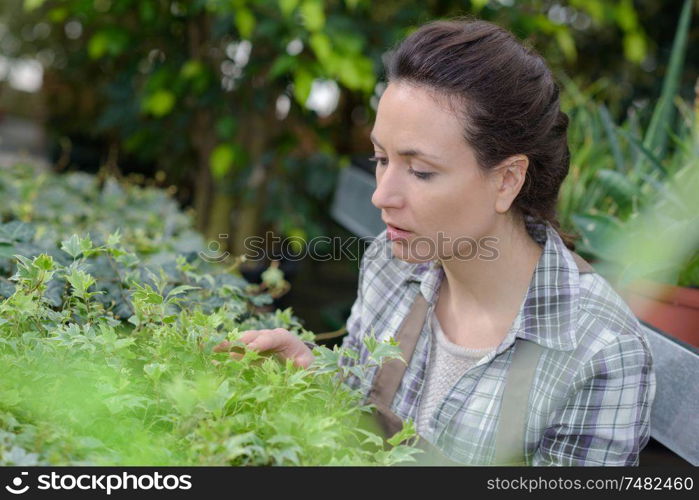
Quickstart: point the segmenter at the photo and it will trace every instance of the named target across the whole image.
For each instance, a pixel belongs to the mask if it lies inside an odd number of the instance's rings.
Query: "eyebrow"
[[[415,148],[411,148],[406,150],[398,151],[399,156],[409,156],[413,157],[418,156],[422,156],[427,158],[431,158],[437,160],[441,160],[438,156],[427,153]],[[385,149],[376,139],[374,135],[370,133],[370,140],[375,144],[381,148]]]

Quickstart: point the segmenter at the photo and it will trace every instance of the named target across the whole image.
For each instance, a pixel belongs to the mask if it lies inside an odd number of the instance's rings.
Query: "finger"
[[[224,340],[213,348],[214,353],[215,352],[225,352],[230,350],[232,344],[228,340]]]
[[[253,341],[258,337],[265,332],[269,332],[271,330],[249,330],[244,332],[239,338],[240,341],[247,344]]]
[[[280,349],[285,344],[286,338],[280,332],[272,331],[268,331],[258,336],[251,342],[247,344],[247,348],[259,351],[275,351]]]
[[[315,357],[310,351],[294,358],[294,362],[296,366],[306,369],[315,361]]]

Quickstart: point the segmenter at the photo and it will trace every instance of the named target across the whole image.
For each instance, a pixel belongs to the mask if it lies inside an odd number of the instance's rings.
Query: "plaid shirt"
[[[543,253],[535,269],[527,294],[507,336],[496,349],[467,371],[450,390],[430,419],[429,434],[424,436],[452,460],[473,465],[493,464],[495,434],[505,382],[512,357],[515,337],[532,341],[546,347],[539,361],[530,392],[526,423],[524,455],[527,465],[638,465],[639,453],[647,443],[650,433],[650,413],[656,385],[650,350],[638,320],[607,281],[597,274],[580,274],[570,252],[551,225],[527,220],[528,233],[543,246]],[[438,262],[408,263],[393,257],[384,231],[369,246],[361,262],[358,296],[352,308],[343,345],[359,351],[359,363],[366,363],[368,353],[360,340],[373,329],[379,340],[395,337],[418,292],[430,303],[429,315],[433,311],[444,272]],[[400,418],[416,420],[431,347],[431,321],[425,321],[412,358],[392,403],[392,409]],[[348,383],[368,395],[376,369],[368,369],[366,379],[349,378]],[[353,362],[345,357],[344,364]]]

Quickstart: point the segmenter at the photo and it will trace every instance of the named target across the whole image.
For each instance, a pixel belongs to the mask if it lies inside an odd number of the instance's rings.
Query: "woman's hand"
[[[298,366],[304,368],[308,368],[314,359],[312,352],[309,348],[297,335],[283,328],[277,328],[270,330],[250,330],[243,333],[239,340],[246,344],[246,348],[261,352],[271,352],[276,354],[283,359],[291,359]],[[228,341],[223,341],[213,349],[216,352],[225,352],[231,350],[232,343]],[[231,352],[230,356],[235,359],[241,359],[243,354]]]

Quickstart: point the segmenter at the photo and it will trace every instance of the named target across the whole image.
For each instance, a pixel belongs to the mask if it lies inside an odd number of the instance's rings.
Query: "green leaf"
[[[613,241],[619,238],[623,226],[620,221],[611,215],[603,214],[585,214],[587,215],[574,214],[571,218],[576,230],[581,234],[582,240],[580,246],[580,252],[584,252],[597,258],[604,260],[609,260],[608,248]]]
[[[76,296],[83,298],[85,298],[88,290],[91,286],[95,284],[95,280],[92,276],[80,269],[73,267],[68,275],[66,275],[66,279],[72,287]]]
[[[293,88],[294,96],[300,105],[304,106],[310,94],[311,88],[312,88],[313,76],[309,71],[302,67],[296,69],[294,76],[294,84]]]
[[[402,429],[387,440],[387,442],[393,446],[397,446],[405,441],[414,437],[417,435],[413,421],[410,419],[403,423]]]
[[[269,78],[275,79],[282,75],[289,73],[297,64],[296,57],[288,54],[282,54],[277,56],[268,73]]]
[[[244,7],[236,7],[234,22],[240,34],[243,39],[251,39],[256,23],[256,20],[252,12],[248,9]]]
[[[471,0],[471,8],[475,14],[481,11],[489,2],[489,0]]]
[[[165,89],[159,89],[144,99],[142,107],[143,110],[157,117],[165,116],[171,112],[175,104],[176,98],[174,93]]]
[[[187,291],[200,289],[202,288],[198,287],[187,285],[182,285],[174,288],[167,294],[167,298],[173,297],[186,293]]]
[[[317,374],[328,373],[332,373],[336,371],[339,365],[342,352],[340,349],[335,349],[331,350],[324,346],[317,346],[314,352],[315,359],[312,366],[312,371]]]
[[[661,176],[661,178],[665,178],[668,174],[667,169],[662,164],[658,156],[657,156],[651,151],[638,139],[626,130],[619,129],[619,132],[626,137],[629,142],[640,154],[640,158],[644,158],[649,161],[651,165]],[[643,162],[638,160],[634,167],[638,171],[643,168]]]
[[[365,347],[369,353],[373,353],[378,345],[378,341],[375,337],[375,335],[372,327],[371,334],[365,335],[362,341]]]
[[[685,263],[679,274],[678,283],[677,281],[678,286],[684,286],[688,287],[690,286],[699,287],[699,251]]]
[[[34,261],[34,265],[39,269],[45,271],[50,271],[54,269],[54,262],[51,256],[44,254],[40,254],[42,255],[37,256]]]
[[[210,166],[212,174],[216,180],[220,180],[224,178],[226,174],[230,171],[235,162],[236,156],[234,147],[230,144],[223,143],[225,144],[219,144],[213,151],[210,158]]]
[[[631,181],[628,177],[614,170],[604,169],[597,170],[597,177],[606,192],[621,209],[627,209],[632,205],[634,198],[639,198],[641,194],[636,184]]]
[[[11,244],[16,242],[25,243],[33,240],[35,233],[34,227],[28,224],[18,221],[12,221],[5,224],[0,224],[0,243],[4,243]]]
[[[673,43],[670,61],[664,79],[660,98],[655,106],[652,117],[643,141],[644,148],[662,157],[667,140],[667,131],[672,128],[672,117],[674,109],[672,103],[677,91],[682,75],[682,69],[687,47],[692,10],[692,0],[685,0]]]
[[[647,52],[646,39],[641,33],[637,32],[627,33],[623,38],[623,45],[625,57],[630,61],[639,64],[645,59]]]
[[[162,363],[151,363],[144,365],[143,370],[152,380],[157,381],[160,379],[163,374],[167,372],[167,365]]]
[[[129,37],[128,33],[120,28],[112,27],[96,32],[91,38],[88,43],[88,55],[93,59],[98,59],[103,57],[108,54],[114,56],[120,55],[126,48],[129,42]]]
[[[90,40],[88,43],[88,52],[89,56],[93,59],[98,59],[102,57],[107,53],[108,49],[109,41],[107,35],[103,32],[97,32]]]
[[[362,90],[366,92],[373,90],[375,83],[375,77],[373,71],[373,63],[367,58],[358,55],[353,57],[346,57],[339,60],[337,66],[337,74],[342,84],[346,87],[353,90]]]
[[[130,253],[119,255],[115,257],[115,260],[122,265],[127,268],[131,268],[136,266],[140,263],[140,259],[136,254]]]
[[[555,34],[555,38],[563,54],[567,60],[572,62],[577,59],[577,52],[574,40],[569,30],[564,28],[556,30]]]
[[[394,342],[383,342],[378,344],[375,349],[371,356],[379,365],[390,359],[399,359],[405,363],[406,363],[402,357],[402,353],[400,348],[396,342],[391,339]]]
[[[415,456],[424,453],[422,450],[413,447],[402,445],[400,445],[390,449],[386,457],[386,465],[392,465],[396,464],[398,465],[417,462]]]
[[[19,255],[14,256],[18,262],[17,273],[10,279],[24,283],[30,287],[36,287],[42,284],[45,284],[50,281],[54,273],[52,270],[54,264],[52,258],[44,253],[35,257],[31,260],[23,256]]]
[[[636,11],[631,0],[621,0],[616,7],[616,16],[618,24],[623,30],[628,31],[635,29],[638,25],[638,21]]]
[[[277,267],[270,267],[264,271],[261,275],[262,281],[270,288],[274,288],[279,286],[283,284],[284,278],[284,274],[282,270]]]
[[[48,18],[51,22],[56,24],[65,22],[65,21],[71,13],[66,8],[62,7],[58,7],[51,9],[48,13]],[[46,0],[38,0],[43,2]]]
[[[309,43],[319,61],[326,66],[333,58],[333,52],[331,40],[325,33],[313,33],[309,39]]]
[[[192,59],[186,62],[182,67],[180,71],[181,76],[186,79],[192,79],[204,73],[205,69],[204,65],[201,61]]]
[[[370,444],[379,448],[383,447],[383,439],[378,435],[372,432],[359,428],[358,427],[357,432],[365,436],[364,444]]]
[[[299,4],[299,0],[279,0],[279,6],[282,13],[285,17],[290,17],[293,12]]]
[[[163,297],[149,286],[148,284],[141,286],[136,284],[136,289],[133,293],[134,300],[148,304],[163,304]]]
[[[36,9],[40,7],[44,4],[46,0],[23,0],[23,6],[26,12],[27,11],[31,11]]]
[[[92,249],[92,242],[89,237],[81,238],[77,235],[73,234],[70,238],[61,242],[61,249],[75,259],[83,253],[87,252]]]
[[[623,156],[621,150],[617,136],[616,129],[616,125],[614,124],[607,108],[603,103],[598,108],[601,119],[606,135],[607,139],[609,142],[616,165],[617,172],[623,172],[627,171],[629,166],[626,164]]]
[[[324,28],[325,22],[324,4],[323,4],[322,0],[303,0],[300,9],[305,26],[307,27],[309,31],[318,31]]]
[[[107,246],[109,247],[113,247],[117,246],[120,243],[121,239],[121,235],[119,227],[115,232],[109,234],[107,240]]]
[[[16,252],[15,248],[13,245],[9,245],[4,243],[0,243],[0,258],[11,258]]]

